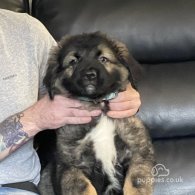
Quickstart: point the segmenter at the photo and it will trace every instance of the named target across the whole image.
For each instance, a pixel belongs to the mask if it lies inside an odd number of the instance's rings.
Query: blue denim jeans
[[[38,195],[38,194],[28,191],[14,188],[4,187],[0,187],[0,195]]]

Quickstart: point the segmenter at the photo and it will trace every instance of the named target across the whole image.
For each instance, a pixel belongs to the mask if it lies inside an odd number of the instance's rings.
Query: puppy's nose
[[[90,70],[88,70],[85,74],[85,78],[91,81],[91,80],[95,80],[97,76],[97,74],[96,70],[92,69]]]

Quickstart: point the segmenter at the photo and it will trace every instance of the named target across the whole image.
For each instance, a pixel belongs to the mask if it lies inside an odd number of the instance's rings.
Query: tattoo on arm
[[[17,114],[12,116],[7,119],[1,123],[0,124],[0,152],[1,152],[6,149],[10,148],[9,154],[15,150],[27,141],[29,138],[28,134],[22,130],[23,126],[20,121],[21,117],[25,116],[22,114],[24,113],[19,113]]]

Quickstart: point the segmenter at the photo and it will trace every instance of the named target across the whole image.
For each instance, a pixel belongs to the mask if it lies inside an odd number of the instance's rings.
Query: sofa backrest
[[[142,101],[142,105],[138,115],[148,127],[151,133],[154,138],[164,138],[186,136],[195,136],[195,37],[195,0],[162,0],[164,1],[151,0],[147,1],[143,0],[64,0],[29,0],[29,5],[24,7],[20,4],[24,1],[18,0],[1,0],[6,2],[19,4],[19,11],[23,11],[30,13],[44,24],[57,41],[65,34],[75,34],[84,32],[99,31],[105,32],[111,36],[124,42],[127,46],[133,55],[143,66],[145,70],[145,75],[143,79],[139,84],[139,89]],[[28,10],[30,6],[33,10]],[[13,11],[18,11],[15,7]]]
[[[169,62],[192,60],[195,60],[195,52],[193,51],[195,47],[195,27],[194,23],[195,13],[195,0],[162,0],[164,1],[151,0],[147,1],[143,0],[84,0],[55,0],[55,4],[53,0],[33,0],[33,15],[45,24],[53,36],[58,40],[65,34],[75,34],[83,32],[102,31],[125,42],[137,60],[144,63]]]
[[[55,0],[55,4],[52,0],[33,0],[32,12],[35,17],[42,21],[54,37],[58,40],[65,34],[75,34],[85,32],[98,31],[102,31],[126,43],[133,56],[145,67],[145,77],[140,84],[139,90],[141,95],[142,103],[142,107],[137,115],[143,120],[150,130],[153,138],[162,138],[195,135],[195,62],[195,24],[194,20],[195,16],[195,0],[162,0],[164,1],[151,0],[147,1],[143,0],[103,0]]]

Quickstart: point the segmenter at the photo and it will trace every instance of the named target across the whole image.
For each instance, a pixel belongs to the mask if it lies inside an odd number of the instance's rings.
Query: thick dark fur
[[[120,119],[113,119],[106,116],[106,113],[109,108],[109,103],[101,99],[112,92],[125,90],[129,80],[134,87],[138,71],[138,64],[129,53],[125,45],[117,41],[115,41],[98,32],[73,36],[65,36],[56,48],[52,51],[48,69],[44,81],[52,100],[56,94],[61,94],[73,98],[88,97],[92,101],[82,101],[83,107],[91,110],[99,108],[102,109],[102,116],[94,118],[89,124],[79,125],[67,125],[57,130],[57,138],[55,155],[42,172],[41,181],[39,187],[42,195],[117,195],[152,195],[153,183],[145,181],[152,181],[151,170],[154,164],[153,148],[147,132],[142,122],[135,117]],[[107,139],[108,143],[100,139],[102,138]],[[101,135],[94,133],[99,131]],[[111,133],[106,137],[107,132]]]

